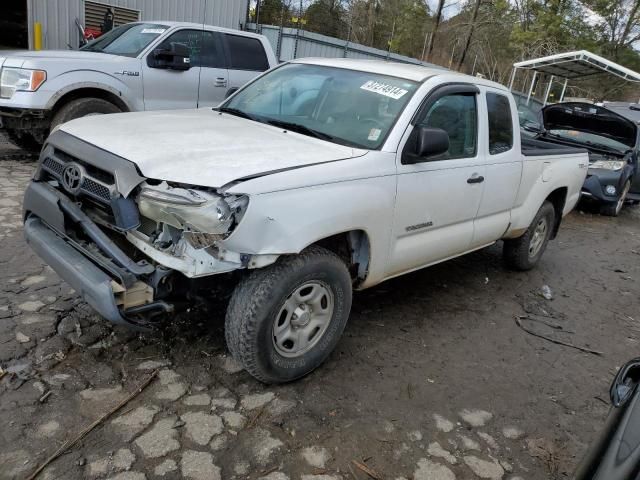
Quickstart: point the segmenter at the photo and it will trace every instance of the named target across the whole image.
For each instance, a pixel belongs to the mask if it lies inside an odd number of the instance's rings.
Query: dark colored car
[[[613,382],[610,391],[610,397],[612,405],[604,427],[578,468],[575,473],[574,480],[640,480],[640,391],[638,386],[640,381],[640,358],[635,358],[620,369]]]
[[[582,190],[583,199],[599,203],[601,215],[617,216],[626,202],[635,203],[640,202],[640,177],[638,163],[638,152],[640,148],[638,121],[640,117],[640,105],[632,104],[617,104],[611,107],[603,107],[581,102],[569,102],[549,105],[543,107],[540,114],[542,127],[534,138],[546,142],[581,147],[589,151],[590,160],[589,171]]]

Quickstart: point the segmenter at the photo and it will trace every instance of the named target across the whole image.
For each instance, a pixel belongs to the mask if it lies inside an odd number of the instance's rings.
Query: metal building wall
[[[97,0],[101,3],[135,9],[141,11],[141,20],[158,20],[196,22],[236,29],[244,25],[249,0]],[[33,22],[41,22],[43,29],[43,49],[66,49],[68,44],[76,48],[78,43],[78,36],[74,21],[77,17],[84,25],[84,0],[28,0],[29,22],[29,47],[33,49]]]
[[[294,28],[282,28],[271,25],[260,25],[260,33],[267,37],[280,61],[286,61],[295,58],[312,57],[378,59],[390,60],[405,63],[419,64],[438,68],[442,67],[413,58],[351,42],[340,39],[302,30],[298,31]],[[256,31],[256,24],[248,23],[245,28],[250,31]]]

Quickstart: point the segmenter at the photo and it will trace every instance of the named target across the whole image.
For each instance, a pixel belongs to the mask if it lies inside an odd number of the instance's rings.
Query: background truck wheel
[[[93,115],[117,113],[122,112],[119,108],[110,102],[99,98],[80,98],[71,101],[60,108],[54,116],[51,123],[50,130],[61,124],[74,119]]]
[[[624,186],[618,202],[610,204],[602,205],[600,208],[600,214],[606,216],[618,216],[622,209],[626,200],[631,184],[631,179],[628,179]]]
[[[276,264],[254,271],[237,286],[233,294],[226,314],[225,333],[227,344],[231,353],[252,376],[265,383],[283,383],[297,379],[309,373],[321,364],[336,346],[345,327],[351,307],[352,293],[351,279],[345,263],[337,256],[324,248],[313,246],[296,256],[283,257]]]
[[[537,213],[533,221],[524,235],[516,239],[509,239],[504,241],[504,248],[503,252],[505,261],[508,267],[523,271],[532,269],[539,261],[546,248],[555,224],[555,211],[553,206],[550,202],[545,201]]]
[[[38,153],[42,147],[42,144],[35,139],[29,132],[25,131],[19,131],[11,129],[3,129],[6,135],[10,142],[22,149],[30,153]]]

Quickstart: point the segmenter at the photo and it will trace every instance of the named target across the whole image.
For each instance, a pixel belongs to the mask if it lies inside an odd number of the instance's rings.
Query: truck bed
[[[521,139],[521,151],[524,156],[536,156],[559,155],[581,153],[589,153],[586,149],[582,148],[567,146],[535,139],[523,137]]]

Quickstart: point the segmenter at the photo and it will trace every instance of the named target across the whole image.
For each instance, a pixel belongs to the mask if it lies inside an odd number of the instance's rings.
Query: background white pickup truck
[[[0,52],[0,122],[11,140],[19,146],[31,150],[39,150],[50,130],[66,121],[88,115],[133,111],[211,107],[217,105],[231,93],[262,72],[277,64],[276,59],[267,38],[253,33],[198,24],[162,21],[124,24],[76,51]]]
[[[190,293],[209,294],[212,281],[236,286],[226,316],[227,347],[252,375],[265,382],[283,382],[301,377],[319,365],[336,345],[349,317],[353,288],[363,289],[399,275],[476,250],[503,239],[506,264],[517,269],[533,268],[558,230],[562,218],[576,205],[587,170],[588,154],[580,149],[521,146],[515,101],[505,87],[485,80],[423,67],[382,62],[339,59],[307,59],[285,64],[252,81],[215,110],[137,113],[70,121],[53,133],[43,149],[38,170],[25,195],[25,232],[28,243],[106,319],[145,327],[174,312]]]

